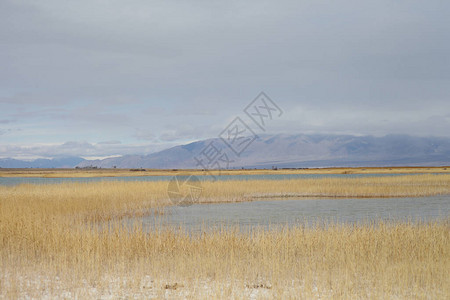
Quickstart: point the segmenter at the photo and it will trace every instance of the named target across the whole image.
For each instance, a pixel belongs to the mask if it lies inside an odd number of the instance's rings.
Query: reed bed
[[[412,197],[450,194],[450,175],[435,175],[428,174],[424,175],[410,175],[400,176],[378,177],[346,178],[318,178],[283,180],[261,180],[210,182],[202,183],[203,192],[199,202],[214,202],[221,201],[225,202],[234,201],[248,201],[256,198],[279,197],[367,197],[371,198],[378,197]]]
[[[235,299],[246,298],[365,298],[419,298],[448,299],[450,283],[448,273],[450,266],[450,220],[446,217],[439,221],[427,223],[382,223],[352,225],[332,224],[307,227],[273,227],[267,230],[257,228],[247,231],[234,227],[226,227],[195,233],[188,232],[183,228],[156,228],[150,232],[138,222],[122,222],[123,217],[138,216],[161,210],[171,202],[167,199],[167,182],[98,182],[49,185],[0,186],[0,298],[148,298]],[[417,175],[392,177],[303,179],[286,181],[244,181],[202,182],[203,194],[200,200],[205,202],[242,201],[269,194],[338,195],[361,195],[372,196],[387,195],[408,196],[449,194],[450,175]]]
[[[332,224],[326,227],[298,228],[277,228],[267,231],[257,229],[246,233],[234,228],[224,228],[199,234],[189,235],[181,229],[156,230],[148,234],[138,225],[127,227],[118,224],[109,230],[80,224],[66,224],[53,220],[35,221],[16,225],[2,222],[0,295],[8,298],[25,297],[59,297],[96,298],[105,297],[120,298],[166,297],[199,299],[262,298],[305,299],[351,298],[448,299],[450,284],[448,274],[450,266],[449,221],[421,224],[383,224],[354,226]]]
[[[195,200],[201,203],[232,202],[249,201],[260,198],[275,197],[279,198],[288,197],[412,197],[450,194],[450,174],[426,174],[422,175],[414,175],[375,177],[345,178],[319,178],[284,180],[212,181],[201,182],[201,196]],[[136,214],[144,214],[171,205],[167,194],[168,182],[162,181],[157,182],[119,181],[112,182],[105,181],[88,183],[67,183],[47,185],[40,185],[26,184],[15,186],[0,186],[0,197],[2,205],[6,203],[15,203],[20,200],[35,211],[41,209],[54,211],[61,215],[81,214],[95,218],[103,219]],[[13,205],[9,208],[13,210],[19,209]]]

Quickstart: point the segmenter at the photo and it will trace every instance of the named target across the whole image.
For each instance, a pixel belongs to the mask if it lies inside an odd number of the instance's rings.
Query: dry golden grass
[[[426,174],[422,175],[411,175],[383,177],[345,178],[323,178],[280,180],[219,181],[215,182],[207,181],[201,183],[202,193],[198,201],[202,203],[217,202],[231,202],[250,201],[256,198],[273,197],[386,197],[425,196],[450,194],[450,174],[443,174],[437,175]],[[164,181],[156,182],[123,181],[111,182],[104,181],[88,183],[69,183],[46,185],[36,185],[28,184],[16,186],[0,186],[0,198],[3,203],[15,203],[19,199],[31,207],[43,207],[47,210],[53,210],[62,215],[73,214],[82,214],[105,218],[114,218],[120,215],[143,213],[171,204],[168,199],[167,192],[168,183]]]
[[[277,197],[406,197],[427,196],[445,194],[450,194],[450,175],[427,175],[411,175],[384,177],[342,178],[314,178],[308,179],[274,180],[226,181],[214,182],[206,182],[202,183],[203,192],[199,202],[211,202],[248,201],[256,198]]]
[[[43,185],[24,184],[16,186],[0,186],[0,206],[25,218],[31,217],[23,215],[27,213],[34,214],[39,211],[43,211],[43,215],[65,216],[79,216],[86,220],[101,221],[132,215],[142,215],[157,211],[161,207],[171,204],[167,196],[167,182],[104,182],[90,183],[70,183]]]
[[[64,297],[96,298],[109,295],[116,297],[158,297],[172,296],[176,298],[209,299],[249,298],[252,294],[258,298],[371,298],[375,299],[388,298],[410,299],[415,298],[448,299],[450,285],[448,271],[450,267],[449,226],[448,220],[439,223],[423,224],[380,224],[376,226],[365,225],[360,227],[332,225],[326,228],[281,228],[269,231],[257,230],[250,233],[244,233],[232,228],[191,235],[174,230],[146,232],[139,226],[128,228],[118,225],[109,231],[77,223],[67,224],[61,221],[47,220],[2,225],[0,276],[2,296],[14,298],[19,297]]]
[[[98,298],[105,296],[128,298],[167,297],[200,299],[257,298],[419,298],[448,299],[450,283],[448,273],[450,266],[450,235],[448,218],[439,222],[422,224],[331,225],[327,227],[257,229],[251,232],[243,232],[235,228],[225,228],[191,235],[182,230],[159,229],[149,232],[138,223],[129,224],[120,220],[124,216],[138,216],[159,210],[170,203],[166,197],[167,182],[101,182],[48,185],[24,185],[0,188],[0,297],[13,298],[36,297]],[[394,177],[301,179],[288,181],[249,181],[203,182],[204,201],[244,201],[256,196],[272,194],[363,195],[361,196],[449,194],[450,175],[416,175]]]
[[[442,167],[369,167],[347,168],[322,168],[300,169],[281,169],[277,170],[255,169],[213,171],[215,174],[230,175],[250,175],[273,174],[370,174],[368,173],[381,174],[412,173],[450,173],[450,166],[444,166]],[[180,170],[145,169],[145,171],[132,171],[129,169],[94,169],[90,170],[82,169],[0,169],[0,177],[42,177],[53,178],[76,177],[108,177],[131,176],[172,176],[177,174]],[[195,170],[181,170],[196,175],[208,175],[209,173],[204,171],[193,169]]]

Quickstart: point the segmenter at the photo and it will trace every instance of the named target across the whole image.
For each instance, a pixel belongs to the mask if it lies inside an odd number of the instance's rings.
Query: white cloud
[[[65,157],[69,156],[90,157],[109,157],[120,156],[130,154],[149,154],[169,147],[172,144],[161,144],[157,145],[147,144],[113,144],[95,143],[72,141],[71,141],[60,144],[36,143],[24,145],[22,144],[18,144],[0,145],[0,158],[11,158],[24,159]]]

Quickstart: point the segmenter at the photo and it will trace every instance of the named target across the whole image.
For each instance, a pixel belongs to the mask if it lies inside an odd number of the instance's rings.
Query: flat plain
[[[230,175],[247,175],[270,174],[369,174],[385,174],[408,173],[450,173],[450,166],[443,166],[441,167],[369,167],[347,168],[308,168],[286,169],[270,170],[272,169],[243,169],[212,171],[204,171],[197,169],[185,169],[181,170],[175,169],[81,169],[16,169],[0,168],[0,177],[40,177],[53,178],[76,177],[109,177],[132,176],[173,176],[180,172],[196,175],[207,175],[211,172],[215,174]]]

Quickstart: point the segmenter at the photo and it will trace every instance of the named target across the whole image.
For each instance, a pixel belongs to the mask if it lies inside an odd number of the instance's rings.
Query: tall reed
[[[220,298],[419,298],[448,299],[450,283],[448,273],[450,266],[450,222],[447,215],[443,220],[429,223],[383,223],[359,225],[330,224],[325,227],[273,227],[268,230],[256,229],[247,232],[234,227],[225,227],[197,233],[188,233],[185,229],[157,228],[150,232],[139,222],[129,223],[121,221],[122,217],[137,216],[160,210],[171,202],[166,197],[167,182],[102,182],[49,185],[0,186],[0,297],[13,298],[36,297],[97,298],[105,296],[130,298],[165,297],[205,299]],[[270,194],[339,195],[362,195],[369,196],[392,195],[408,196],[449,193],[449,175],[418,175],[396,177],[339,179],[333,178],[281,181],[203,182],[203,201],[243,201]]]

